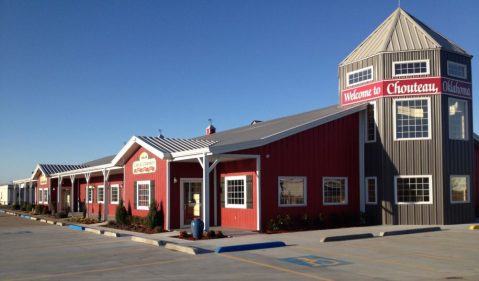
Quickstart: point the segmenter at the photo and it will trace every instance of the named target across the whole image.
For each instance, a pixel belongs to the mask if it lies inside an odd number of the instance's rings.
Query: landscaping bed
[[[231,236],[227,236],[225,235],[220,231],[215,231],[211,230],[209,231],[205,231],[200,239],[195,239],[192,234],[187,232],[188,231],[181,231],[179,236],[174,236],[173,237],[186,240],[201,240],[216,239],[227,238],[231,238]]]
[[[124,230],[143,233],[149,234],[153,234],[157,233],[166,232],[164,229],[159,226],[153,227],[155,228],[150,228],[142,224],[137,223],[123,224],[119,224],[113,221],[109,221],[106,225],[102,225],[102,227],[106,227],[108,228]]]

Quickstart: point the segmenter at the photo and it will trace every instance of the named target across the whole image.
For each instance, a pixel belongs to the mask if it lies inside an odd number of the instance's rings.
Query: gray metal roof
[[[81,165],[90,167],[94,166],[98,166],[101,165],[110,164],[112,160],[115,156],[116,155],[112,155],[108,156],[97,159],[87,162],[86,162]]]
[[[169,138],[157,137],[141,136],[137,136],[137,138],[163,153],[172,153],[192,150],[206,148],[217,142],[213,140],[197,139],[187,139]]]
[[[47,176],[53,174],[74,170],[88,167],[84,165],[73,165],[53,164],[39,164],[39,165],[41,169],[46,175]]]
[[[412,16],[402,9],[398,8],[355,49],[339,64],[342,65],[348,64],[384,52],[410,51],[414,50],[441,49],[465,55],[470,56],[466,51],[450,40],[433,30],[416,18]]]

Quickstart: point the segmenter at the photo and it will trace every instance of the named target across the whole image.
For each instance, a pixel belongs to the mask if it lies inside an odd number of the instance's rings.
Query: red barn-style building
[[[103,218],[112,217],[120,199],[132,208],[133,215],[146,216],[150,202],[156,201],[165,213],[164,227],[169,230],[187,227],[196,216],[202,218],[206,229],[212,226],[258,230],[264,229],[269,220],[279,215],[308,216],[347,214],[358,220],[362,216],[371,224],[446,224],[470,222],[479,214],[479,187],[478,180],[479,142],[472,130],[472,116],[471,55],[454,43],[403,10],[399,7],[339,65],[339,105],[262,122],[256,121],[247,126],[219,132],[210,123],[204,136],[188,139],[140,136],[133,136],[117,155],[76,166],[66,165],[39,165],[31,178],[14,182],[18,185],[25,184],[34,191],[28,200],[42,204],[57,204],[58,208],[69,208],[75,211],[86,208],[89,214],[97,214],[101,209]]]

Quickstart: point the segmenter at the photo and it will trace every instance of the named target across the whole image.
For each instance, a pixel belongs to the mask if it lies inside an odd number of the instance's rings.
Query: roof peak
[[[401,7],[398,7],[364,40],[339,64],[344,65],[376,55],[385,52],[395,52],[412,51],[432,49],[441,49],[467,56],[471,56],[466,51],[453,42],[437,32],[410,14]]]

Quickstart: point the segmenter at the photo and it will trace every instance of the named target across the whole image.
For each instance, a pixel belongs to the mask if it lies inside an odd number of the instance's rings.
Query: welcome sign
[[[149,158],[149,157],[148,153],[144,152],[142,152],[139,157],[138,160],[133,162],[133,165],[132,170],[133,174],[141,174],[154,173],[156,170],[156,159],[154,158]]]

